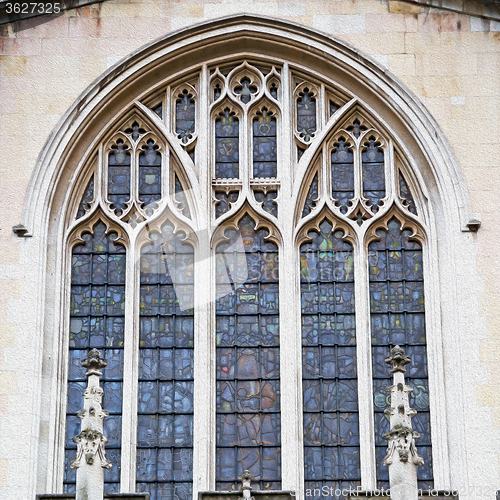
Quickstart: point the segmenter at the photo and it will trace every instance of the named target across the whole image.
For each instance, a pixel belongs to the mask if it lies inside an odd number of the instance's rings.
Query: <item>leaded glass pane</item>
[[[277,146],[276,137],[277,133],[276,126],[276,118],[265,107],[257,115],[253,122],[253,174],[254,178],[277,177]]]
[[[406,181],[403,175],[400,170],[399,175],[399,192],[400,196],[404,203],[407,208],[412,214],[417,215],[417,211],[416,206],[414,202],[413,197]]]
[[[157,206],[157,202],[161,199],[161,155],[158,151],[159,148],[152,139],[149,139],[146,145],[143,146],[142,151],[139,156],[139,198],[145,208],[149,216]]]
[[[151,233],[152,243],[142,248],[140,266],[140,283],[139,383],[138,400],[136,491],[149,492],[152,498],[170,500],[180,497],[187,500],[192,494],[193,399],[193,369],[194,322],[193,311],[194,260],[193,248],[174,235],[174,228],[169,222],[162,227],[162,233]]]
[[[93,174],[84,192],[78,208],[76,219],[83,217],[87,211],[91,209],[91,204],[94,198],[94,177]]]
[[[215,178],[239,178],[239,122],[233,111],[232,113],[228,107],[222,112],[221,112],[215,122]]]
[[[191,216],[188,201],[187,203],[187,198],[182,185],[177,175],[175,175],[175,193],[176,193],[175,197],[178,204],[179,209],[186,217],[191,218]]]
[[[278,250],[275,244],[265,239],[267,231],[254,229],[255,222],[247,215],[239,222],[239,229],[226,229],[226,236],[230,239],[217,247],[216,362],[217,389],[216,400],[217,430],[216,447],[216,486],[217,490],[238,489],[237,478],[246,468],[252,472],[260,489],[280,489],[281,481],[279,347],[278,284]]]
[[[377,464],[377,478],[379,487],[388,487],[388,468],[381,463],[386,453],[387,443],[380,437],[389,430],[389,418],[384,412],[390,405],[390,396],[386,389],[392,382],[392,375],[385,359],[393,346],[401,345],[411,360],[406,373],[406,383],[414,389],[409,395],[410,406],[419,412],[412,420],[413,428],[423,436],[416,443],[419,454],[424,455],[425,465],[417,468],[419,488],[433,487],[431,452],[429,400],[423,283],[422,249],[418,243],[411,240],[412,230],[401,230],[401,223],[393,217],[388,224],[388,230],[380,229],[377,232],[379,239],[369,244],[369,266],[373,380],[374,396],[375,441]]]
[[[118,216],[121,214],[130,198],[130,173],[131,157],[127,147],[122,139],[118,139],[109,154],[108,159],[108,199],[112,204],[111,208],[115,210]]]
[[[108,364],[102,371],[101,385],[104,391],[102,406],[110,414],[104,421],[104,434],[109,441],[106,447],[106,457],[112,462],[113,467],[104,471],[105,491],[110,492],[119,491],[122,400],[123,376],[123,346],[124,336],[126,252],[122,245],[115,244],[113,233],[107,234],[104,222],[98,222],[93,228],[93,234],[86,233],[82,237],[84,243],[73,248],[72,259],[71,297],[69,343],[68,396],[66,423],[65,459],[64,492],[74,491],[76,478],[75,471],[69,468],[69,463],[76,453],[76,444],[72,442],[73,437],[80,433],[80,419],[76,416],[83,407],[83,393],[86,387],[86,371],[80,364],[91,348],[97,348]]]
[[[377,212],[382,200],[385,196],[385,177],[384,152],[380,147],[380,143],[376,141],[372,135],[365,144],[365,148],[362,155],[363,196],[367,199],[372,211],[375,213]]]
[[[176,104],[176,132],[178,137],[184,145],[186,143],[192,138],[195,131],[195,118],[196,112],[195,101],[192,94],[186,89],[184,89],[177,99]]]
[[[320,496],[338,499],[343,498],[340,492],[334,490],[351,485],[354,489],[360,482],[359,434],[354,296],[353,251],[352,246],[344,240],[342,231],[334,231],[331,223],[325,220],[320,224],[320,231],[309,233],[310,241],[300,247],[302,312],[304,442],[305,490],[321,489]]]
[[[331,155],[332,197],[336,200],[336,204],[340,207],[342,213],[347,213],[349,202],[354,196],[354,167],[353,152],[350,144],[344,137],[340,137],[335,144]]]
[[[238,191],[231,191],[227,193],[226,191],[218,191],[215,193],[215,197],[218,201],[215,207],[216,218],[218,218],[231,209],[231,204],[235,204],[238,199],[239,193]]]
[[[316,118],[316,100],[313,93],[306,87],[299,94],[297,101],[297,130],[301,139],[305,142],[309,142],[317,129]]]
[[[278,195],[277,191],[273,190],[268,190],[267,192],[259,191],[255,191],[254,194],[255,198],[258,203],[262,203],[262,208],[267,212],[276,217],[277,217],[278,213],[278,209],[277,202],[275,201]]]
[[[312,181],[308,191],[302,212],[302,217],[307,216],[314,208],[319,198],[318,189],[318,174],[316,173]]]

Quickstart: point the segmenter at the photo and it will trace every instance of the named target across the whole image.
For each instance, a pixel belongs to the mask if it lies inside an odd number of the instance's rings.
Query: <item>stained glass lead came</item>
[[[335,144],[331,154],[332,184],[332,197],[337,200],[336,204],[340,207],[342,213],[347,213],[349,202],[354,196],[354,165],[353,154],[350,143],[346,141],[345,137],[340,137]]]
[[[353,247],[344,240],[342,231],[333,231],[332,224],[325,219],[320,225],[320,231],[308,234],[311,241],[302,245],[300,250],[302,303],[303,375],[305,489],[329,486],[335,488],[348,483],[355,487],[360,484],[359,436],[354,309]]]
[[[82,236],[83,243],[74,247],[72,258],[71,301],[70,316],[68,385],[68,401],[66,423],[65,464],[75,456],[75,445],[71,439],[80,432],[80,420],[76,415],[82,409],[83,395],[86,386],[85,371],[81,365],[81,360],[87,357],[88,349],[95,347],[102,353],[102,357],[108,361],[107,367],[103,370],[102,385],[104,392],[102,407],[110,413],[104,423],[104,433],[109,441],[106,447],[106,455],[113,465],[112,469],[105,471],[105,492],[119,492],[123,371],[124,314],[124,300],[126,257],[125,249],[114,241],[116,235],[106,233],[106,225],[100,221],[94,225],[92,234],[87,233]],[[64,481],[64,492],[71,492],[75,490],[76,477],[74,471],[65,466]]]
[[[192,94],[189,93],[187,89],[184,89],[177,99],[176,104],[176,133],[183,144],[187,143],[192,138],[195,131],[195,126],[196,112],[195,101]]]
[[[225,108],[219,115],[215,122],[215,176],[218,178],[239,178],[239,122],[234,112],[231,112],[229,108]]]
[[[385,176],[384,153],[379,144],[372,135],[365,144],[365,149],[362,154],[363,195],[368,201],[372,211],[375,213],[378,211],[381,201],[385,196]]]
[[[264,239],[268,231],[254,229],[256,223],[247,214],[240,221],[238,230],[228,229],[225,234],[230,240],[217,246],[216,356],[217,391],[216,396],[217,428],[216,455],[216,488],[221,489],[237,489],[237,476],[247,469],[253,473],[260,489],[279,489],[281,477],[280,438],[280,413],[278,286],[278,252],[275,244]],[[231,248],[240,248],[235,253]]]
[[[421,429],[423,438],[417,442],[419,454],[424,455],[425,465],[417,469],[418,484],[420,488],[433,487],[432,462],[429,458],[431,451],[428,376],[427,365],[423,285],[422,248],[417,242],[409,240],[412,230],[401,230],[401,224],[395,217],[388,222],[388,229],[377,229],[378,240],[369,244],[369,266],[373,378],[376,458],[378,487],[388,487],[387,467],[382,466],[387,444],[379,437],[390,429],[388,418],[383,412],[390,406],[390,400],[386,387],[392,379],[385,360],[390,349],[396,345],[402,345],[412,360],[406,374],[406,383],[414,388],[410,396],[410,406],[417,409],[417,415],[413,418],[412,423],[415,429]]]
[[[307,88],[304,88],[302,92],[300,92],[297,101],[297,130],[302,140],[306,143],[310,141],[317,129],[316,118],[316,100],[313,93]]]
[[[91,208],[91,204],[94,198],[94,176],[92,175],[86,188],[84,192],[78,208],[76,219],[83,217]]]
[[[130,198],[130,152],[122,139],[118,139],[109,154],[108,159],[108,199],[112,204],[112,208],[116,211],[119,216],[125,208]]]
[[[142,248],[140,267],[140,304],[139,371],[136,492],[149,492],[152,498],[167,500],[188,499],[192,493],[193,399],[193,370],[194,322],[192,306],[194,275],[194,256],[192,247],[182,242],[179,236],[175,236],[173,225],[167,222],[162,228],[162,233],[151,233],[152,243]]]

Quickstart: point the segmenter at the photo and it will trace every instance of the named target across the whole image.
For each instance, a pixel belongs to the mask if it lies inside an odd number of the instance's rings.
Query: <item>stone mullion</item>
[[[135,492],[136,472],[137,411],[138,400],[138,378],[140,309],[140,292],[139,267],[135,265],[141,261],[135,253],[140,251],[136,244],[136,234],[131,234],[131,246],[127,249],[125,291],[124,362],[123,379],[122,434],[121,453],[121,466],[120,487],[122,492]]]
[[[213,167],[213,158],[209,156],[209,142],[213,128],[209,111],[209,70],[205,64],[201,70],[198,100],[199,114],[197,152],[200,186],[200,191],[203,197],[199,202],[197,227],[199,240],[195,253],[195,262],[194,277],[195,281],[194,298],[194,370],[193,465],[193,499],[197,500],[199,491],[215,490],[215,440],[208,437],[216,435],[215,414],[215,352],[214,285],[215,270],[212,264],[210,241],[211,232],[210,228],[212,207],[211,182]]]
[[[302,443],[303,438],[302,419],[302,382],[300,366],[302,362],[301,355],[301,326],[300,303],[300,288],[297,250],[293,240],[293,226],[294,202],[292,198],[292,184],[286,180],[288,176],[282,174],[283,179],[279,210],[280,226],[283,232],[283,242],[280,248],[279,276],[280,348],[281,400],[281,427],[282,489],[296,491],[297,495],[302,499],[303,491],[304,465]],[[287,167],[294,164],[295,144],[290,118],[293,114],[290,106],[293,101],[290,83],[291,77],[288,66],[284,64],[282,73],[283,125],[281,132],[282,144],[281,173]]]
[[[367,260],[368,256],[367,248],[358,242],[354,247],[355,310],[356,314],[356,340],[358,391],[360,450],[361,484],[364,491],[376,489],[375,448],[374,443],[373,390],[372,374],[371,351],[370,308],[368,270]],[[363,231],[358,231],[359,241],[363,241]]]

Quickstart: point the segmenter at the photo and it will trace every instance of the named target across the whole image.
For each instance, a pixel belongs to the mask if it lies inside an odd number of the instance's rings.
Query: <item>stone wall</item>
[[[110,1],[69,11],[49,21],[35,18],[0,27],[0,131],[0,493],[1,499],[32,498],[36,487],[37,432],[48,434],[49,420],[37,416],[43,402],[50,408],[49,395],[33,395],[35,374],[42,368],[33,346],[32,334],[38,321],[33,304],[44,284],[32,281],[29,271],[32,266],[43,265],[42,253],[28,255],[21,250],[26,241],[12,234],[11,227],[20,222],[23,200],[37,156],[61,116],[91,82],[123,57],[156,38],[205,20],[243,12],[280,18],[302,24],[335,36],[353,45],[399,78],[428,108],[446,135],[458,159],[469,190],[473,211],[481,214],[482,228],[469,238],[477,240],[477,255],[462,255],[472,275],[479,274],[474,288],[461,290],[460,323],[465,335],[460,354],[470,367],[469,375],[462,381],[466,400],[461,403],[469,432],[462,438],[470,459],[467,464],[469,485],[460,494],[461,499],[494,499],[494,491],[485,494],[481,487],[500,483],[500,272],[497,229],[500,225],[498,203],[500,196],[500,23],[397,1],[365,0],[256,1],[246,0]]]

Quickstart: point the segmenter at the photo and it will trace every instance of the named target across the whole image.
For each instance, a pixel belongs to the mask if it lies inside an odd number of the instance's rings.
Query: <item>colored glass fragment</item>
[[[307,216],[314,208],[318,199],[318,173],[316,173],[312,181],[308,191],[302,212],[302,217]]]
[[[401,171],[399,173],[399,193],[406,207],[412,214],[417,215],[417,211],[415,203],[413,197],[406,181]]]
[[[347,212],[349,205],[349,201],[354,198],[354,167],[353,152],[350,143],[346,141],[344,137],[340,137],[336,143],[331,155],[332,181],[332,196],[336,201],[337,206],[339,206],[343,215]]]
[[[76,219],[83,217],[87,211],[91,209],[91,204],[94,198],[94,176],[92,175],[86,188],[82,196],[78,209]]]
[[[239,122],[233,111],[232,113],[227,107],[215,121],[215,178],[239,178]]]
[[[195,131],[196,108],[193,96],[185,89],[178,97],[176,104],[176,134],[183,144],[187,143],[192,138]]]
[[[130,167],[131,163],[130,152],[122,139],[118,139],[109,154],[108,161],[108,200],[112,203],[112,207],[116,212],[117,215],[121,215],[122,211],[125,209],[130,198]]]
[[[262,203],[262,208],[267,212],[276,217],[278,213],[278,208],[276,200],[278,193],[274,190],[269,190],[265,193],[262,191],[255,191],[254,194],[255,198],[258,203]]]
[[[264,177],[276,177],[277,173],[277,146],[276,137],[277,133],[276,126],[276,118],[264,107],[253,121],[253,174],[254,178]]]
[[[297,130],[301,139],[305,142],[309,142],[317,129],[316,118],[316,100],[312,92],[311,93],[307,87],[301,93],[300,91],[297,101]]]
[[[379,144],[373,136],[365,144],[365,149],[362,153],[363,196],[367,199],[372,211],[375,213],[378,211],[381,201],[385,196],[385,176],[384,153]]]

